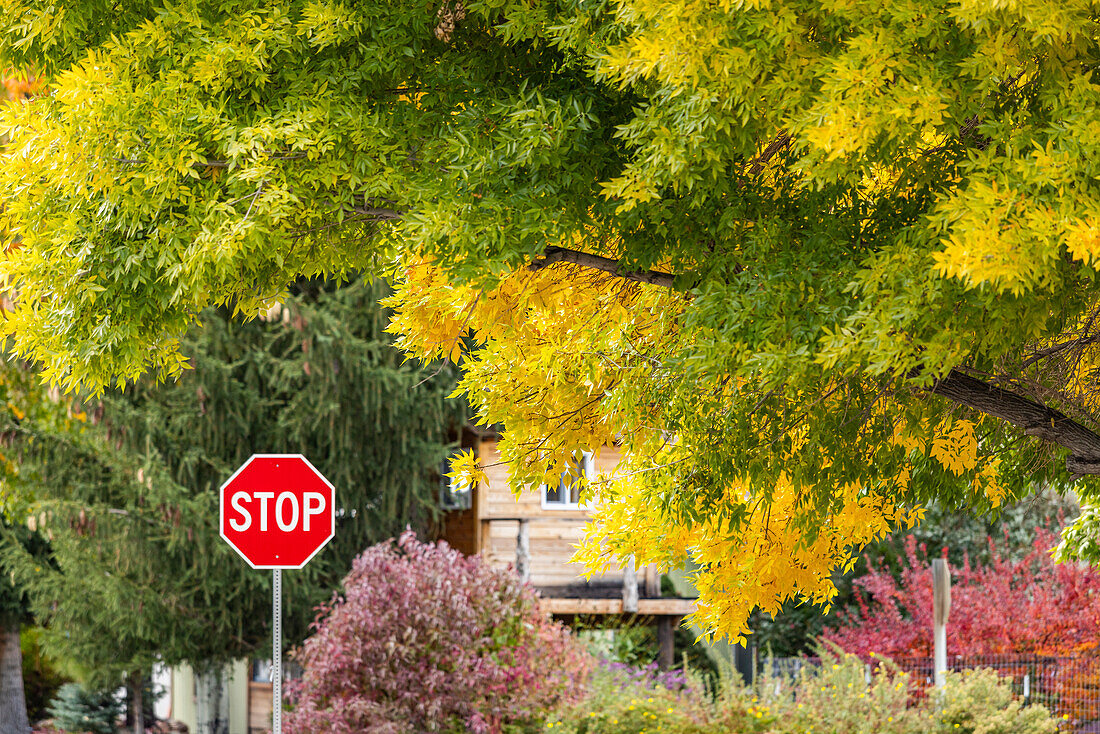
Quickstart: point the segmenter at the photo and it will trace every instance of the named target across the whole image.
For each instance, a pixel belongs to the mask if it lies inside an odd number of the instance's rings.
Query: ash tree
[[[517,488],[557,476],[575,450],[621,444],[621,472],[600,480],[601,511],[582,558],[594,568],[631,553],[639,563],[698,564],[699,624],[737,639],[752,608],[774,611],[788,598],[830,603],[833,570],[850,566],[855,549],[917,519],[926,500],[989,512],[1040,483],[1076,482],[1087,507],[1095,505],[1100,458],[1097,405],[1098,112],[1096,11],[1087,3],[986,5],[925,0],[870,4],[817,0],[701,5],[681,0],[617,0],[613,3],[498,0],[442,0],[428,4],[147,0],[108,10],[102,0],[4,0],[0,53],[6,64],[41,69],[54,91],[5,115],[11,151],[2,168],[3,222],[22,241],[0,268],[21,293],[5,328],[19,353],[41,361],[48,379],[93,390],[148,374],[174,379],[187,364],[189,346],[179,339],[206,306],[225,305],[248,317],[273,307],[299,277],[361,269],[393,278],[398,342],[418,358],[462,360],[462,391],[484,420],[505,426],[502,450]],[[1065,553],[1097,557],[1080,524],[1066,536]]]

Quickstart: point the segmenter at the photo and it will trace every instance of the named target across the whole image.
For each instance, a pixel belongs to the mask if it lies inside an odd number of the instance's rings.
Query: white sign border
[[[302,454],[270,454],[263,453],[251,455],[219,488],[219,535],[251,568],[259,570],[272,570],[276,569],[295,570],[301,569],[329,543],[335,535],[335,498],[336,492],[333,484]],[[329,488],[332,493],[332,499],[330,503],[330,534],[300,565],[256,565],[224,534],[225,522],[225,513],[224,490],[239,474],[255,460],[260,458],[295,459],[303,461],[315,475],[321,479]]]

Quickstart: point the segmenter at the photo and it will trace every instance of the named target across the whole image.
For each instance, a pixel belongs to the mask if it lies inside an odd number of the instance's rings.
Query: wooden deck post
[[[656,566],[652,564],[645,566],[644,577],[644,593],[647,598],[657,598],[661,596],[661,574],[657,573]]]
[[[637,613],[638,609],[638,586],[634,559],[632,555],[623,566],[623,586],[622,591],[623,613]]]
[[[528,582],[530,578],[530,553],[529,530],[529,520],[525,518],[521,518],[518,522],[516,553],[516,570],[522,584]]]
[[[678,617],[663,615],[657,618],[658,630],[658,642],[659,648],[658,663],[660,670],[668,670],[673,667],[675,660],[674,638],[675,628],[679,621]]]

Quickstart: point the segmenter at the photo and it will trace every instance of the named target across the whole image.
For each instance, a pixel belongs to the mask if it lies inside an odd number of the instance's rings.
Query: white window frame
[[[466,500],[465,504],[450,502],[449,499],[453,498],[460,493],[455,491],[454,480],[445,475],[451,471],[451,462],[462,450],[455,450],[448,454],[441,463],[440,470],[439,505],[444,512],[458,512],[471,509],[473,504],[473,495],[477,488],[475,485],[469,484],[465,494]]]
[[[585,497],[582,501],[574,502],[568,500],[562,501],[547,501],[547,484],[540,485],[541,507],[546,510],[571,510],[582,511],[590,509],[590,497]],[[591,487],[593,481],[596,477],[593,452],[587,451],[581,451],[581,464],[584,474],[584,478],[588,480],[588,486]],[[559,479],[559,495],[567,498],[569,494],[563,484],[565,477],[565,471]]]

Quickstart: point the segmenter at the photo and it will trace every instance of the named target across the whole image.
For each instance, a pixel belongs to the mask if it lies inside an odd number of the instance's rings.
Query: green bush
[[[121,709],[118,701],[111,693],[91,692],[76,683],[67,683],[61,687],[56,698],[52,702],[48,710],[56,726],[65,732],[87,732],[91,734],[114,734]]]
[[[825,652],[821,667],[806,669],[794,677],[765,677],[751,688],[731,683],[739,678],[733,674],[725,675],[716,696],[707,696],[700,679],[690,677],[683,686],[667,685],[670,677],[607,665],[593,677],[588,696],[578,703],[555,712],[546,723],[547,731],[573,734],[785,734],[1052,734],[1059,729],[1051,714],[1042,706],[1022,706],[1012,695],[1010,684],[988,670],[948,675],[943,693],[930,692],[929,696],[914,695],[908,675],[885,661],[872,673],[857,657]]]
[[[708,721],[710,712],[705,699],[689,688],[678,689],[667,687],[657,676],[643,674],[633,675],[634,671],[619,665],[607,665],[590,678],[589,695],[579,703],[562,710],[547,723],[547,730],[573,734],[637,734],[642,731],[690,732],[705,730],[694,728]]]
[[[772,696],[774,706],[783,713],[782,717],[787,725],[782,731],[815,732],[843,732],[853,734],[924,734],[929,728],[925,706],[909,706],[910,692],[908,676],[886,662],[868,678],[868,668],[855,656],[825,654],[820,669],[804,669],[794,681],[764,681],[760,687],[779,692]]]
[[[1044,706],[1023,706],[1013,696],[1009,686],[992,670],[970,670],[959,673],[948,673],[937,722],[940,731],[955,734],[1051,734],[1059,729]]]

